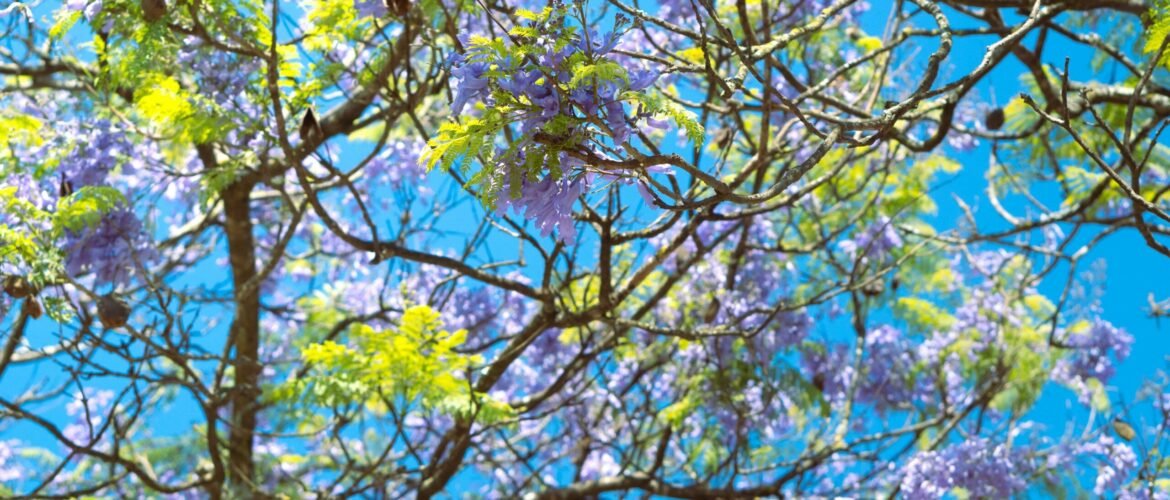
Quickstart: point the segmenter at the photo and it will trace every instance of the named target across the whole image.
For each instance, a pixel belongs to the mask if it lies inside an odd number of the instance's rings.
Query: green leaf
[[[463,376],[472,365],[483,363],[479,356],[458,353],[456,349],[466,341],[466,330],[451,332],[444,330],[440,314],[428,306],[413,306],[404,311],[397,331],[377,331],[367,325],[356,325],[350,331],[351,347],[332,340],[308,345],[302,351],[302,360],[315,366],[311,376],[273,388],[271,399],[276,401],[295,402],[306,397],[312,403],[330,406],[362,403],[375,412],[386,412],[385,397],[406,409],[417,404],[424,410],[433,410],[452,415],[472,415],[484,421],[500,421],[514,413],[508,405],[471,390]]]
[[[948,328],[955,322],[955,318],[929,301],[914,297],[899,297],[895,305],[895,313],[906,321],[927,331],[934,330],[944,330]]]
[[[55,229],[77,230],[96,224],[105,213],[126,202],[125,197],[117,190],[111,187],[85,186],[78,190],[70,196],[59,200],[53,219]]]
[[[67,8],[62,8],[54,13],[55,20],[54,24],[50,27],[49,32],[50,39],[58,40],[66,33],[82,18],[83,11],[74,11]]]
[[[43,126],[42,122],[35,118],[22,114],[16,114],[9,116],[0,116],[0,145],[7,145],[14,142],[26,144],[34,146],[40,146],[44,141],[40,133]]]
[[[658,115],[662,115],[670,119],[686,131],[688,137],[697,147],[702,144],[704,137],[704,128],[698,121],[696,114],[668,98],[660,92],[627,92],[622,95],[624,99],[632,100],[644,106],[646,112]]]
[[[1153,8],[1149,11],[1149,16],[1151,24],[1146,33],[1146,41],[1143,47],[1143,51],[1148,54],[1153,54],[1157,52],[1170,34],[1170,6],[1165,2],[1159,2],[1162,4]],[[1158,63],[1165,64],[1170,68],[1170,50],[1166,50],[1163,54]]]
[[[626,69],[618,63],[608,60],[601,60],[594,63],[588,63],[582,62],[572,66],[572,76],[568,86],[571,90],[579,87],[584,83],[590,83],[622,81],[628,83],[628,75]]]

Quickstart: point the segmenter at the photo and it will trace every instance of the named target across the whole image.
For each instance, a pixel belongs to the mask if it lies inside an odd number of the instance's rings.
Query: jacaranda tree
[[[1170,259],[1170,153],[1163,134],[1170,111],[1170,5],[1139,0],[575,0],[31,0],[0,8],[0,496],[258,498],[445,496],[572,498],[605,495],[697,498],[842,496],[1000,498],[1023,494],[1170,497],[1170,393],[1153,369],[1143,390],[1123,393],[1109,385],[1118,365],[1139,343],[1103,309],[1099,243],[1132,232],[1163,267]],[[1054,394],[1069,408],[1042,412],[1037,401]],[[1154,296],[1150,314],[1170,310]]]

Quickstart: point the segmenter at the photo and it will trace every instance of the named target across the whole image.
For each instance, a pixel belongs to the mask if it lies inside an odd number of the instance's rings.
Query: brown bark
[[[244,286],[257,274],[253,230],[250,214],[249,198],[252,185],[246,182],[232,185],[223,191],[225,223],[235,294],[235,313],[228,340],[234,343],[234,384],[231,395],[231,411],[229,435],[229,456],[228,481],[236,492],[253,491],[254,477],[253,444],[259,407],[261,365],[258,360],[259,340],[259,300],[258,287]]]

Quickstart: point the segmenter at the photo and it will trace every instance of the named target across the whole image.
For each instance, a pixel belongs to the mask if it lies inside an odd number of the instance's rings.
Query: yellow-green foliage
[[[927,295],[898,297],[894,307],[895,315],[907,324],[911,331],[921,332],[924,336],[954,335],[941,352],[942,357],[957,356],[967,379],[984,382],[991,377],[1004,376],[1004,384],[997,392],[990,404],[997,409],[1019,413],[1026,411],[1035,403],[1054,364],[1065,352],[1048,347],[1048,337],[1052,330],[1050,319],[1056,308],[1047,298],[1034,293],[1021,293],[1012,276],[1029,275],[1028,260],[1016,258],[1006,262],[991,291],[982,292],[1001,295],[1003,303],[997,308],[981,308],[973,313],[989,324],[994,324],[997,331],[995,341],[985,336],[993,334],[969,325],[961,328],[957,318],[948,311],[964,302],[975,299],[977,291],[960,285],[949,291],[930,282],[951,275],[940,268],[935,277],[919,273],[920,283],[912,283],[907,289],[924,291]],[[989,348],[976,351],[975,346],[989,342]],[[979,356],[971,356],[971,352],[979,352]],[[923,360],[928,363],[936,360]]]
[[[220,122],[213,116],[201,111],[200,107],[195,105],[195,97],[183,89],[174,78],[160,74],[144,75],[143,82],[134,95],[135,108],[151,123],[173,136],[180,142],[204,142],[220,136]]]
[[[679,57],[693,64],[701,64],[705,61],[706,57],[705,51],[700,47],[693,47],[685,49],[678,52]]]
[[[483,119],[469,118],[462,123],[446,122],[441,125],[436,136],[428,142],[429,150],[419,157],[420,165],[425,165],[428,171],[432,169],[441,161],[443,169],[448,169],[467,155],[475,155],[492,145],[486,140],[497,132],[502,125],[498,120],[498,114],[491,113]]]
[[[60,199],[57,204],[57,209],[52,215],[53,226],[58,233],[68,230],[76,231],[96,224],[104,213],[108,212],[126,201],[124,196],[114,188],[110,187],[84,186],[70,196]]]
[[[697,146],[702,144],[704,137],[704,128],[699,122],[695,113],[687,109],[658,92],[647,91],[645,92],[627,92],[622,95],[623,99],[634,101],[642,105],[645,112],[670,118],[678,126],[684,129],[689,139]]]
[[[0,115],[0,146],[6,146],[12,143],[18,143],[38,146],[43,143],[43,139],[39,133],[43,125],[40,120],[23,114],[14,114],[12,115]]]
[[[101,216],[125,202],[124,196],[114,188],[106,187],[86,186],[71,195],[58,200],[55,210],[49,211],[41,209],[34,204],[17,196],[17,188],[13,186],[0,188],[0,213],[7,214],[14,225],[0,225],[0,261],[5,261],[26,269],[57,269],[60,257],[56,242],[68,231],[77,231],[97,223]],[[31,276],[38,281],[54,280],[53,274]]]
[[[352,0],[311,0],[305,3],[304,21],[302,25],[307,27],[303,47],[308,50],[323,51],[330,50],[336,42],[347,39],[360,39],[370,24],[368,18],[364,20],[359,19]]]
[[[581,53],[577,53],[570,60],[572,77],[567,86],[571,89],[575,89],[586,83],[594,84],[598,82],[615,81],[619,80],[628,82],[628,76],[625,68],[613,61],[607,60],[600,60],[593,62],[588,61]]]
[[[344,345],[330,340],[309,345],[302,352],[302,360],[313,365],[311,376],[277,389],[274,394],[279,399],[296,400],[305,399],[314,403],[329,406],[362,404],[377,412],[386,411],[388,402],[400,410],[416,408],[453,415],[474,416],[482,421],[497,421],[508,416],[512,411],[507,405],[472,390],[465,376],[473,366],[481,363],[481,358],[455,352],[465,342],[466,330],[451,332],[444,330],[439,313],[426,306],[414,306],[405,311],[398,329],[379,331],[366,325],[355,326],[349,333],[350,345]]]
[[[1151,23],[1146,34],[1143,50],[1148,54],[1155,54],[1159,51],[1167,36],[1170,35],[1170,2],[1163,1],[1159,1],[1155,7],[1151,8],[1148,15]],[[1158,62],[1163,64],[1170,68],[1170,51],[1163,51],[1161,58]]]
[[[83,12],[64,8],[54,12],[54,24],[50,27],[49,32],[50,37],[54,39],[59,39],[66,33],[82,18]]]
[[[912,326],[923,331],[935,331],[949,329],[954,323],[956,319],[944,310],[927,300],[915,297],[899,297],[895,305],[895,313],[902,319]]]
[[[937,208],[929,193],[932,182],[940,173],[953,174],[959,171],[961,166],[958,162],[940,155],[932,155],[911,163],[909,170],[904,176],[896,171],[891,183],[892,189],[885,199],[887,202],[884,207],[889,215],[894,215],[910,208],[914,209],[914,213],[933,214]]]

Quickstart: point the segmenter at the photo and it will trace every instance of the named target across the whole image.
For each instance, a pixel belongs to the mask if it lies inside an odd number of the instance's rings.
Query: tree
[[[1,11],[0,110],[0,326],[0,490],[5,496],[376,497],[455,495],[569,497],[637,493],[686,498],[786,496],[997,497],[1040,491],[1166,497],[1164,379],[1152,376],[1132,407],[1108,386],[1135,339],[1102,312],[1098,244],[1119,234],[1139,233],[1149,252],[1170,258],[1170,155],[1161,136],[1170,114],[1170,7],[1131,0],[832,2],[662,0],[656,4],[609,0],[564,2],[357,0],[72,0],[63,4],[15,3]],[[986,192],[986,201],[955,194],[958,222],[937,215],[936,199],[960,177]],[[1072,428],[1039,409],[1042,395],[1073,394]],[[1015,98],[980,98],[992,73],[1020,80]],[[1151,295],[1151,315],[1168,309]]]

